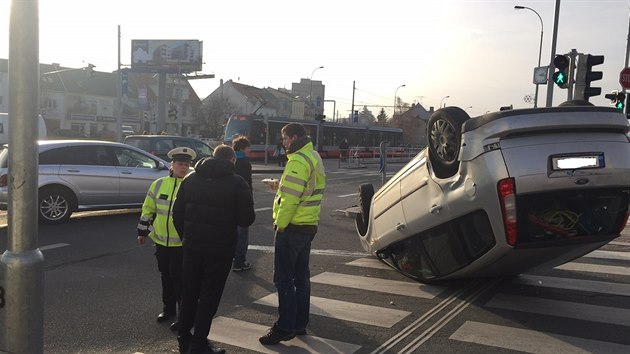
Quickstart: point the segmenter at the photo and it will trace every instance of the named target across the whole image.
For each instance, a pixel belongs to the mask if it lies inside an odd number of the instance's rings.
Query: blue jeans
[[[249,231],[248,233],[249,227],[243,227],[237,226],[238,233],[238,237],[236,246],[235,251],[233,263],[234,266],[243,266],[246,262],[246,256],[248,248],[248,243]]]
[[[275,249],[273,281],[278,291],[278,309],[279,317],[275,325],[285,331],[292,331],[305,329],[309,321],[310,311],[310,276],[309,263],[311,243],[315,235],[286,230],[282,232],[275,232]]]

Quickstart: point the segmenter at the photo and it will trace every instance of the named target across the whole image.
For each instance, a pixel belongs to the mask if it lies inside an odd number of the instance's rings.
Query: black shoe
[[[188,354],[190,345],[191,337],[190,335],[186,336],[179,336],[177,337],[178,343],[179,353],[182,354]]]
[[[174,314],[170,312],[164,311],[157,316],[157,322],[164,322],[168,320],[170,318],[174,316]]]
[[[193,354],[223,354],[225,353],[225,349],[213,346],[212,344],[208,343],[208,345],[202,349],[200,350],[192,350],[188,353]]]
[[[178,321],[173,322],[170,326],[170,330],[174,332],[178,332],[179,326],[179,325]]]
[[[301,330],[296,330],[295,333],[297,335],[307,335],[307,333],[306,329],[299,329]]]
[[[277,344],[281,341],[287,341],[292,339],[296,336],[295,332],[291,331],[290,332],[282,330],[275,325],[269,329],[266,334],[259,338],[260,343],[264,345],[273,345]]]

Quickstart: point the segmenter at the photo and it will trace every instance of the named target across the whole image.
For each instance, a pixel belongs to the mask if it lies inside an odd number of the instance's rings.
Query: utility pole
[[[354,110],[355,92],[356,88],[355,87],[355,81],[353,81],[352,99],[351,111],[350,118],[350,123],[354,123]]]

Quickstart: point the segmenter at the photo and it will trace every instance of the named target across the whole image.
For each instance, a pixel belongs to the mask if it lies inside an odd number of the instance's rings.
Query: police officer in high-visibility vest
[[[151,184],[142,207],[142,213],[137,228],[137,239],[139,245],[144,245],[147,235],[155,242],[155,254],[161,275],[163,310],[157,317],[157,322],[165,322],[171,318],[175,318],[177,306],[181,301],[182,240],[173,225],[172,216],[172,206],[183,178],[189,173],[189,169],[196,156],[195,151],[187,147],[180,147],[170,150],[167,155],[171,160],[170,175],[158,179]],[[171,325],[171,330],[177,330],[177,321]]]

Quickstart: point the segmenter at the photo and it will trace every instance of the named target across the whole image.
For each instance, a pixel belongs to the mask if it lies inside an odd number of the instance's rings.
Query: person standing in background
[[[236,157],[235,168],[236,174],[241,176],[248,183],[250,192],[253,194],[252,183],[252,166],[248,158],[249,151],[251,150],[251,145],[249,141],[246,137],[242,136],[233,140],[232,146],[235,152]],[[238,240],[236,246],[234,257],[232,270],[235,272],[245,271],[251,269],[252,266],[246,259],[248,247],[249,227],[245,227],[237,226],[238,232]]]

